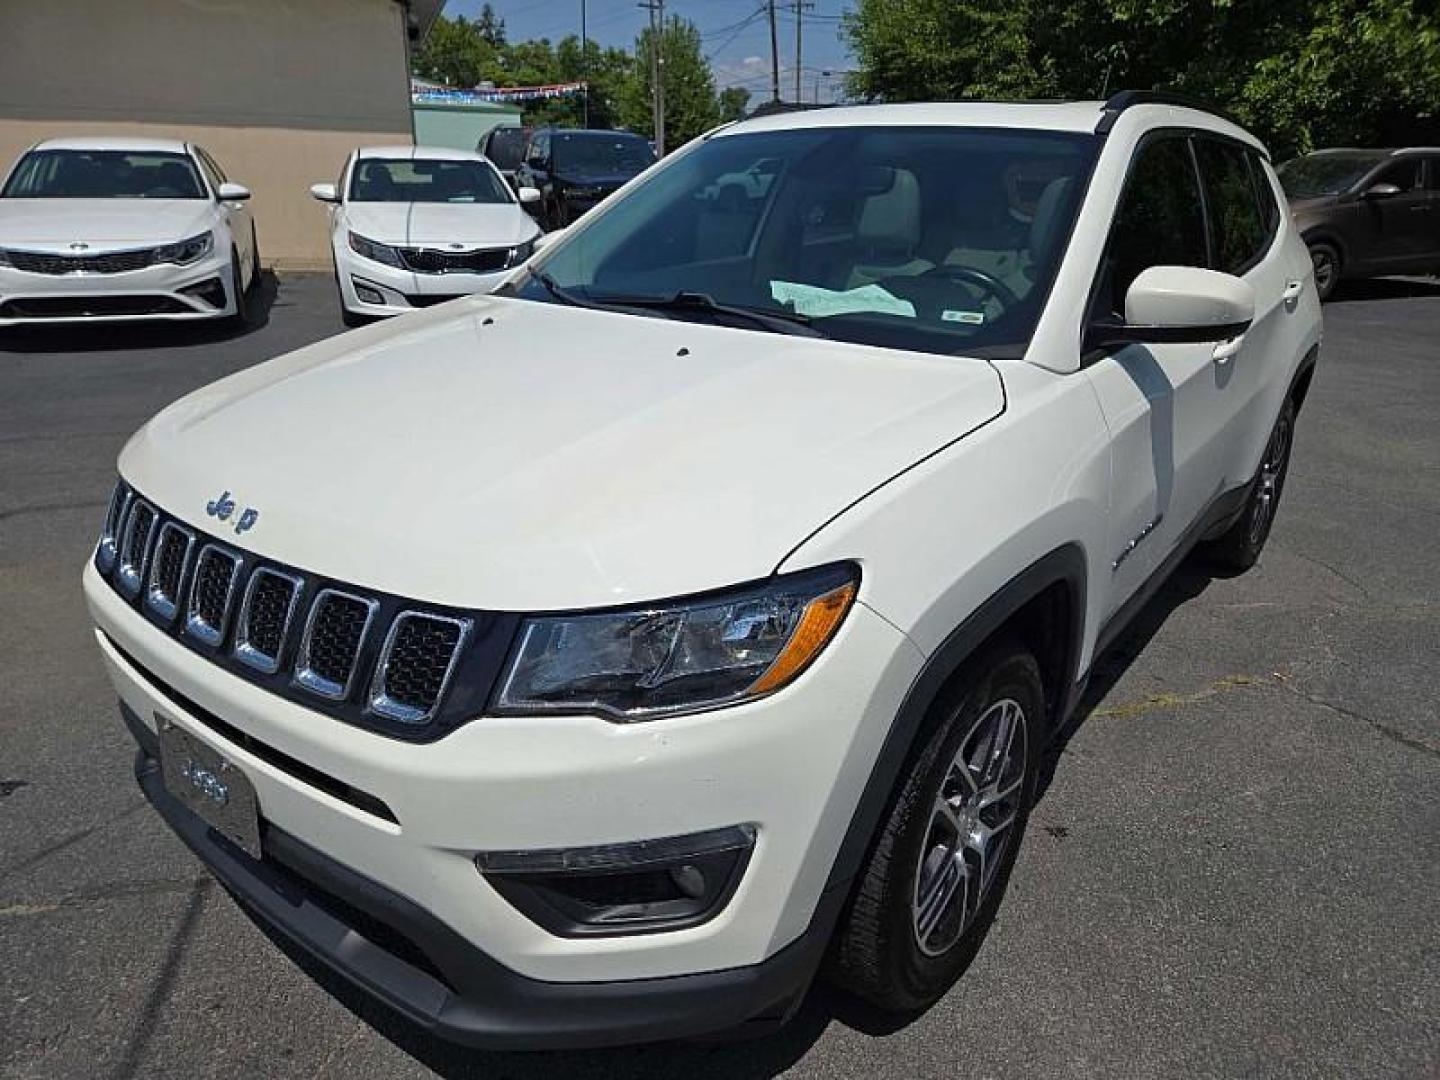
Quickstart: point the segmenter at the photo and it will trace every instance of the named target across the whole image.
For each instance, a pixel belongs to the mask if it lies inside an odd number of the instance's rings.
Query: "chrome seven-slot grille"
[[[109,504],[96,557],[97,568],[118,592],[182,641],[239,674],[313,707],[368,726],[412,737],[432,728],[457,680],[476,630],[477,615],[444,612],[327,580],[256,558],[168,517],[122,482]]]
[[[62,275],[81,272],[92,273],[120,273],[144,268],[151,265],[159,248],[145,248],[92,255],[78,255],[12,250],[7,249],[5,257],[16,269],[28,272],[52,275]]]

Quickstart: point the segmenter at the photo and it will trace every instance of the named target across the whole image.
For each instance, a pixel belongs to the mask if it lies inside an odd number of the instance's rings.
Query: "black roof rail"
[[[1102,115],[1095,129],[1097,134],[1107,134],[1125,110],[1136,105],[1155,104],[1185,107],[1205,112],[1234,123],[1238,123],[1232,115],[1204,101],[1168,91],[1142,90],[1124,90],[1113,95],[1102,105]]]

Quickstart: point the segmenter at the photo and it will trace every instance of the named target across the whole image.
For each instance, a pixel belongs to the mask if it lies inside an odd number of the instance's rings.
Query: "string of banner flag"
[[[466,89],[414,84],[411,89],[412,101],[416,103],[503,103],[547,100],[579,94],[586,90],[587,84],[581,81],[538,86],[487,88],[472,88]]]

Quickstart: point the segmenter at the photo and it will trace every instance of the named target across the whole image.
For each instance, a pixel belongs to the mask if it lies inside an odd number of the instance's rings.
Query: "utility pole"
[[[798,105],[803,102],[802,81],[802,39],[803,11],[807,8],[813,8],[814,4],[808,0],[794,0],[793,6],[795,14],[795,70],[794,74],[795,94],[795,101]]]
[[[664,0],[642,0],[637,6],[647,9],[650,15],[651,45],[652,99],[654,139],[657,156],[663,157],[665,152],[664,59],[661,45],[664,31]]]
[[[587,23],[587,0],[580,0],[581,34],[581,78],[584,85],[582,89],[582,127],[588,129],[589,125],[588,46]]]
[[[772,101],[778,103],[780,99],[779,66],[779,60],[776,18],[776,0],[768,0],[768,14],[770,38],[772,65]]]

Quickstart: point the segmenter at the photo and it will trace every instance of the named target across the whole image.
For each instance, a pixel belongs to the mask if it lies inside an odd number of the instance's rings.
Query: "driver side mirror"
[[[518,198],[521,204],[531,204],[539,202],[541,198],[541,192],[537,188],[530,186],[519,186],[517,193]]]
[[[226,182],[219,185],[217,189],[217,198],[222,202],[236,202],[248,200],[252,197],[251,191],[243,185],[232,182]]]
[[[1401,189],[1393,183],[1381,182],[1372,185],[1361,194],[1361,199],[1372,200],[1382,200],[1391,198],[1402,193]]]
[[[1088,326],[1085,341],[1086,349],[1120,347],[1130,344],[1208,343],[1225,341],[1243,334],[1254,320],[1255,295],[1251,285],[1232,275],[1191,266],[1153,266],[1139,273],[1125,295],[1125,321],[1099,320]]]

